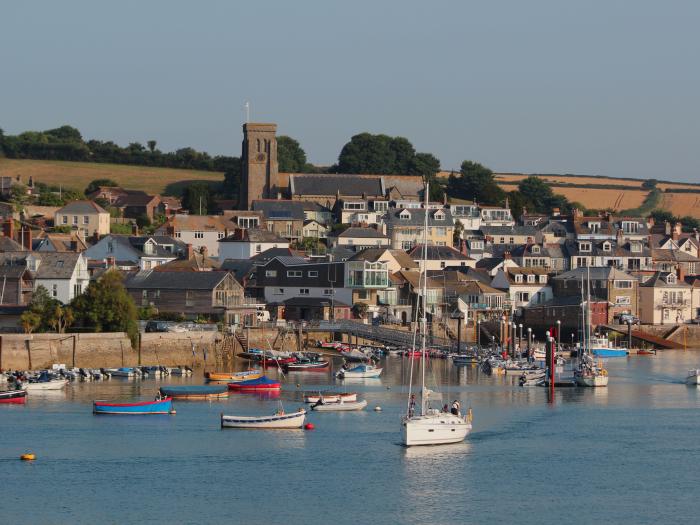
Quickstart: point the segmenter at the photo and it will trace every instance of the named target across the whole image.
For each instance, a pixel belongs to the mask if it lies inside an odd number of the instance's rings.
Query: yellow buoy
[[[36,455],[33,453],[25,453],[20,456],[20,459],[24,461],[32,461],[36,459]]]

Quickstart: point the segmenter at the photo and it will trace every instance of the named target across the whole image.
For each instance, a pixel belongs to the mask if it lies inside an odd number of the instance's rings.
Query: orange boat
[[[247,370],[245,371],[232,373],[230,372],[209,372],[205,373],[205,378],[210,382],[225,382],[229,383],[234,382],[238,382],[252,379],[256,379],[262,376],[264,374],[259,370]]]

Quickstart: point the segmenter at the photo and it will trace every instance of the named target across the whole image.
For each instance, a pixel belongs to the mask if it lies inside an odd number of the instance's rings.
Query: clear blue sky
[[[72,124],[88,138],[112,139],[121,144],[155,139],[164,151],[189,145],[216,154],[239,155],[244,101],[252,102],[252,120],[278,122],[280,133],[298,138],[312,163],[334,163],[343,144],[355,133],[367,131],[406,136],[419,150],[436,154],[446,169],[457,168],[463,159],[477,160],[498,171],[563,172],[700,180],[700,69],[697,64],[700,48],[700,2],[659,1],[419,1],[300,1],[230,2],[131,1],[105,2],[64,0],[4,2],[0,15],[0,125],[8,134]]]

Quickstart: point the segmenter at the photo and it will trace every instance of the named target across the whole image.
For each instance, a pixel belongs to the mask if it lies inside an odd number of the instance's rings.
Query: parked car
[[[145,332],[169,332],[169,323],[165,321],[149,321],[146,323]]]
[[[639,318],[631,314],[620,314],[619,317],[619,323],[622,324],[640,324],[640,322]]]

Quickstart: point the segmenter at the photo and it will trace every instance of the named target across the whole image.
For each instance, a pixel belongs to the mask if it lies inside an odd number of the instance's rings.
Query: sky
[[[700,70],[698,66],[700,2],[628,0],[544,1],[398,1],[352,0],[236,2],[224,1],[40,1],[4,2],[0,16],[0,127],[10,134],[71,124],[86,137],[122,143],[155,139],[163,152],[189,146],[214,154],[239,155],[246,100],[251,104],[251,121],[278,123],[278,133],[297,138],[313,164],[331,165],[352,135],[366,131],[407,137],[419,151],[434,153],[446,169],[458,169],[463,159],[478,161],[496,171],[590,174],[700,182]]]

